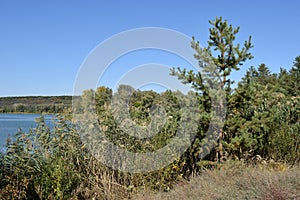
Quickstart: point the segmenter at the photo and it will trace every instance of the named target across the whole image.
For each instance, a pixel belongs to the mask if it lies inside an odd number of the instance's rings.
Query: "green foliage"
[[[203,135],[207,130],[211,117],[210,117],[212,109],[211,98],[219,99],[219,105],[214,105],[218,114],[225,112],[225,104],[224,100],[220,99],[222,95],[215,95],[212,89],[217,89],[226,91],[226,95],[225,99],[227,99],[231,92],[231,85],[233,82],[228,78],[233,70],[239,70],[239,67],[248,59],[252,59],[253,57],[249,50],[253,47],[251,43],[251,35],[242,48],[241,48],[239,44],[235,44],[236,35],[239,31],[239,27],[233,29],[232,25],[228,25],[227,20],[223,20],[222,17],[218,17],[214,20],[209,22],[213,27],[209,29],[210,35],[207,48],[200,48],[200,43],[193,38],[191,44],[191,46],[196,52],[194,56],[199,62],[199,67],[203,70],[201,75],[201,73],[178,68],[177,70],[173,69],[170,74],[178,77],[184,84],[189,84],[199,93],[200,113],[204,113],[200,118],[202,122],[198,136],[192,146],[190,156],[189,163],[197,163],[201,157],[200,146]],[[224,132],[221,126],[216,134],[218,138],[218,147],[215,159],[222,160],[224,156],[223,153],[222,141],[224,137]],[[212,142],[207,141],[203,141],[205,143],[209,143],[208,147],[214,145],[214,136],[211,138]],[[190,166],[191,170],[194,171],[194,166]],[[209,155],[211,159],[215,156]]]
[[[38,124],[37,128],[33,129],[28,133],[20,131],[12,138],[8,140],[4,159],[2,160],[5,174],[4,179],[4,184],[1,188],[1,192],[4,198],[11,199],[33,198],[52,199],[64,199],[69,198],[75,188],[78,187],[82,180],[80,176],[84,152],[81,148],[82,146],[80,138],[75,127],[61,117],[58,117],[55,129],[51,131],[46,125],[43,117],[37,119]]]
[[[236,35],[239,31],[239,27],[233,29],[232,25],[228,25],[227,20],[222,21],[222,17],[218,17],[214,20],[209,22],[213,27],[209,29],[210,35],[208,43],[208,47],[205,50],[209,52],[211,58],[219,70],[220,72],[220,76],[224,78],[221,82],[222,89],[226,84],[230,85],[231,81],[227,78],[231,73],[232,70],[239,70],[239,66],[240,66],[248,59],[252,59],[253,57],[249,51],[253,47],[251,43],[251,35],[248,40],[244,42],[244,47],[241,49],[239,44],[235,45],[234,42],[236,38],[235,34]],[[200,45],[196,45],[196,52]],[[214,55],[215,53],[219,54],[215,57]],[[192,44],[195,44],[194,38]],[[214,52],[211,51],[212,48]]]
[[[262,64],[256,70],[253,66],[249,69],[245,76],[229,99],[228,110],[228,118],[225,125],[225,129],[226,135],[224,143],[226,149],[230,156],[245,159],[249,159],[257,155],[264,157],[291,163],[295,163],[299,162],[299,141],[300,137],[299,132],[300,119],[299,110],[299,96],[294,96],[293,86],[285,83],[282,81],[288,81],[287,77],[292,76],[292,71],[288,72],[283,69],[279,75],[270,73],[269,68]],[[292,151],[287,149],[293,149]]]
[[[191,46],[196,52],[194,56],[199,62],[200,67],[206,70],[209,60],[212,60],[217,69],[217,74],[209,74],[213,76],[217,76],[220,78],[219,83],[222,89],[230,90],[230,84],[233,82],[228,78],[233,70],[239,70],[239,66],[240,66],[248,59],[252,59],[253,57],[249,50],[253,47],[251,43],[251,35],[248,40],[244,42],[244,45],[241,49],[239,44],[234,44],[236,37],[235,35],[239,32],[239,27],[233,29],[232,25],[228,25],[227,20],[223,21],[222,17],[218,17],[214,20],[209,22],[213,27],[209,29],[210,35],[207,47],[201,48],[198,40],[197,42],[193,36]],[[203,94],[203,96],[207,96],[207,89],[205,85],[202,75],[198,72],[190,71],[183,69],[178,68],[177,70],[173,69],[171,74],[176,76],[186,84],[191,84],[193,88],[194,88]],[[203,59],[203,54],[208,56],[207,60]]]

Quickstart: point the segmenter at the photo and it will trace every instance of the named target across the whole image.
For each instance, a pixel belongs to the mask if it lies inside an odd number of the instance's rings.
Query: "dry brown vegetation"
[[[198,176],[191,178],[190,182],[183,183],[183,182],[174,187],[170,192],[160,192],[156,193],[148,191],[143,191],[135,195],[133,199],[142,199],[147,200],[162,199],[203,199],[207,200],[244,199],[279,200],[294,199],[300,199],[300,167],[288,167],[284,164],[276,163],[261,164],[256,166],[247,166],[240,162],[230,162],[221,166],[217,169],[209,170],[205,170]]]

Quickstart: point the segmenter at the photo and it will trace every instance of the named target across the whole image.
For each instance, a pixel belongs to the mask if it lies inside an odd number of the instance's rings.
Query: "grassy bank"
[[[300,199],[300,167],[287,167],[286,165],[278,163],[270,163],[260,164],[256,166],[247,166],[240,162],[228,162],[217,169],[209,170],[205,170],[198,176],[194,177],[188,182],[182,182],[178,184],[169,192],[164,192],[142,191],[135,195],[132,199],[143,199],[147,200],[162,199],[198,199],[213,200],[220,199],[218,200],[247,199],[275,200],[296,199]]]

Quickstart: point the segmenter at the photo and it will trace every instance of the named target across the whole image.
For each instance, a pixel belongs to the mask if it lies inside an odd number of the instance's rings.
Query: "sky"
[[[72,95],[77,78],[84,63],[95,48],[115,35],[133,29],[147,27],[157,27],[171,29],[184,34],[191,38],[195,36],[202,46],[206,46],[209,35],[208,29],[212,26],[207,22],[221,16],[234,26],[240,26],[240,31],[237,36],[237,43],[243,43],[251,34],[254,47],[251,52],[255,58],[242,65],[241,70],[232,72],[232,79],[239,81],[244,75],[246,70],[251,66],[257,66],[264,62],[272,72],[279,72],[280,67],[290,69],[296,56],[300,55],[300,16],[299,11],[300,1],[292,0],[186,0],[60,0],[0,0],[0,96],[63,95]],[[144,64],[151,63],[157,63],[172,67],[183,67],[187,64],[185,60],[168,52],[148,49],[129,53],[112,62],[111,66],[99,81],[97,85],[106,85],[111,87],[131,70]],[[99,59],[106,56],[104,52]]]

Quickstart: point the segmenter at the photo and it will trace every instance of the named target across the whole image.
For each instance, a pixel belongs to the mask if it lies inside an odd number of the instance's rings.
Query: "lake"
[[[19,129],[21,129],[25,132],[29,132],[30,128],[35,128],[37,124],[36,125],[35,119],[41,116],[40,114],[0,114],[0,152],[3,148],[4,150],[4,145],[6,140],[8,136],[11,136],[18,132]],[[45,119],[47,124],[49,125],[53,124],[54,115],[45,115]]]

